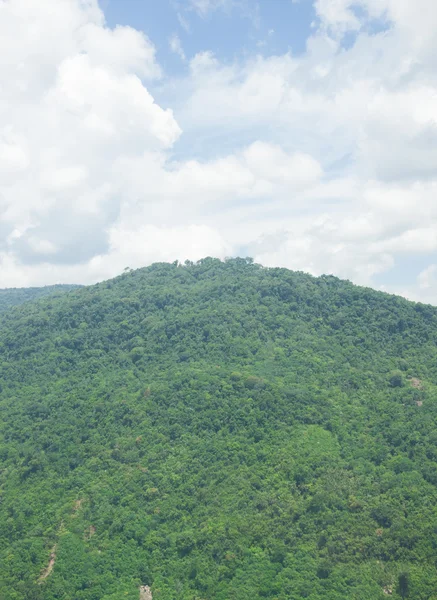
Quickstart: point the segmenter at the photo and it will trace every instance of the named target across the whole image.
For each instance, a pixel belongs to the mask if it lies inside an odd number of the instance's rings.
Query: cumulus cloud
[[[318,181],[323,172],[316,160],[302,152],[289,153],[277,145],[261,141],[237,148],[234,152],[209,161],[191,160],[171,161],[168,153],[182,133],[172,111],[157,105],[150,90],[150,82],[162,76],[151,40],[129,27],[108,28],[96,2],[76,0],[58,0],[55,11],[51,2],[34,3],[29,0],[0,3],[0,38],[9,40],[9,59],[0,65],[0,72],[9,81],[0,93],[0,207],[1,213],[0,274],[3,285],[37,284],[58,281],[92,281],[114,275],[125,266],[141,266],[157,260],[194,259],[210,254],[221,256],[234,253],[238,242],[226,233],[225,217],[237,199],[243,207],[252,200],[267,204],[273,195],[283,199]],[[24,45],[15,43],[19,32],[28,30],[35,32]],[[16,71],[10,71],[11,51],[19,67]],[[217,227],[217,211],[222,213],[222,227]]]
[[[129,27],[107,28],[97,2],[68,0],[32,2],[27,0],[0,3],[0,73],[5,84],[0,91],[0,206],[3,236],[1,246],[6,264],[14,263],[17,269],[49,260],[53,264],[73,264],[90,260],[97,252],[103,252],[110,247],[109,229],[117,217],[122,197],[120,183],[111,171],[121,155],[136,156],[147,150],[159,154],[171,147],[181,132],[172,112],[157,105],[143,82],[162,76],[153,45],[145,35]],[[8,276],[3,272],[3,285],[8,285]]]
[[[302,55],[251,56],[224,64],[207,48],[189,60],[186,77],[168,78],[158,63],[155,47],[147,35],[129,27],[108,28],[96,0],[17,0],[0,3],[0,107],[0,276],[2,286],[65,282],[91,282],[117,274],[126,266],[137,267],[158,260],[195,259],[209,254],[222,257],[242,252],[267,265],[280,265],[316,273],[331,272],[360,283],[373,285],[405,255],[429,257],[429,264],[414,281],[400,282],[395,291],[437,302],[436,266],[437,242],[437,84],[435,31],[437,18],[433,0],[315,0],[316,26]],[[224,0],[191,0],[191,8],[203,16],[231,5]],[[168,39],[171,50],[186,59],[178,36]],[[342,42],[345,33],[355,36],[346,49]]]

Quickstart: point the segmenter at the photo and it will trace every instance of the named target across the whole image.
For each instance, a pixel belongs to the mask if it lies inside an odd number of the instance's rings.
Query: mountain
[[[155,264],[102,283],[15,307],[0,316],[0,592],[1,600],[136,600],[153,596],[153,600],[376,600],[386,598],[437,599],[437,308],[352,285],[331,276],[315,278],[303,273],[257,266],[249,259],[220,260],[208,258],[193,264]]]
[[[0,289],[0,313],[14,306],[20,305],[26,302],[33,301],[49,295],[58,295],[78,288],[81,286],[73,285],[51,285],[53,286],[22,288],[12,288]]]

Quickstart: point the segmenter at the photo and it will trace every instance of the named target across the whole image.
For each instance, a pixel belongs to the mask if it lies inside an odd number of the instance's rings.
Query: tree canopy
[[[364,600],[393,599],[437,600],[437,386],[437,309],[342,281],[332,276],[313,277],[284,269],[265,269],[249,259],[205,259],[195,263],[155,264],[102,283],[43,298],[4,310],[0,316],[0,596],[1,600],[138,600],[141,586],[150,586],[154,600]]]
[[[0,313],[14,306],[17,306],[27,302],[36,300],[48,296],[55,296],[81,287],[77,285],[63,285],[56,285],[40,287],[20,288],[10,288],[0,289]]]

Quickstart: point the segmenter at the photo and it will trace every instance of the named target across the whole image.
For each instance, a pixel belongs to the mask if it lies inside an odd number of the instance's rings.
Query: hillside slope
[[[156,264],[103,283],[24,305],[0,317],[0,599],[4,600],[53,599],[96,600],[139,599],[139,586],[151,586],[154,600],[302,600],[376,600],[389,597],[436,600],[437,580],[437,309],[353,285],[329,276],[318,278],[281,269],[265,269],[244,259],[205,259],[194,265]]]
[[[12,307],[20,305],[30,301],[34,301],[50,295],[58,295],[78,288],[81,286],[60,284],[50,286],[22,288],[10,288],[0,289],[0,314]]]

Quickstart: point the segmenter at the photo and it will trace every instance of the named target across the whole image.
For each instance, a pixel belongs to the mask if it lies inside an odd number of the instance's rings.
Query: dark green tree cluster
[[[373,600],[392,599],[437,600],[437,309],[350,284],[331,276],[315,278],[303,273],[264,268],[247,259],[220,260],[209,258],[193,263],[156,264],[103,283],[30,302],[4,312],[0,318],[0,594],[1,600],[138,600],[140,584],[151,586],[154,600]]]

